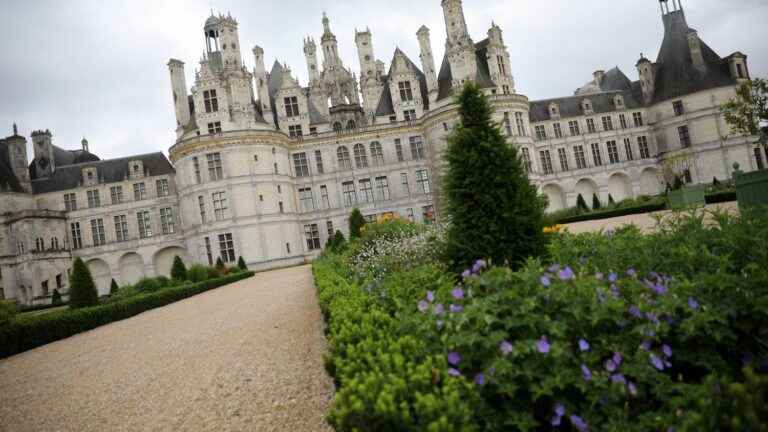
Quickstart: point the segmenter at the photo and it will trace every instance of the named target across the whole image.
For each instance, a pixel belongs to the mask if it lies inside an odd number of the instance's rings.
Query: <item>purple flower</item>
[[[660,296],[665,294],[668,290],[666,286],[661,283],[655,283],[653,287],[653,291],[658,295]]]
[[[659,357],[654,354],[650,354],[650,359],[651,363],[657,370],[662,371],[664,370],[664,365],[662,361]]]
[[[427,291],[427,299],[430,303],[434,302],[435,297],[434,296],[434,292],[432,291]]]
[[[613,295],[615,298],[619,298],[621,294],[619,288],[617,287],[618,286],[614,284],[612,285],[611,286],[611,291]]]
[[[538,352],[542,354],[546,354],[548,353],[550,349],[550,345],[548,341],[546,336],[542,336],[540,340],[536,343],[536,345]]]
[[[557,273],[560,269],[561,268],[560,265],[556,264],[549,266],[548,271],[550,273]]]
[[[620,374],[615,374],[611,376],[611,381],[614,383],[620,383],[625,384],[626,382],[624,375]]]
[[[610,359],[605,362],[605,369],[609,372],[614,372],[617,368],[618,367],[615,362],[611,359]]]
[[[434,308],[434,313],[437,315],[443,315],[445,312],[445,308],[443,304],[436,304]]]
[[[471,271],[469,270],[465,270],[462,274],[461,276],[465,279],[469,278],[471,275]]]
[[[418,302],[418,309],[421,313],[425,313],[428,310],[429,306],[429,304],[424,300],[422,300]]]
[[[638,306],[634,305],[632,305],[629,310],[629,313],[633,316],[637,318],[641,318],[642,316],[642,314]]]
[[[452,313],[459,313],[463,311],[463,307],[459,305],[451,304],[449,308],[449,311]]]
[[[541,284],[545,287],[549,287],[551,286],[551,282],[550,278],[546,275],[542,275],[540,279]]]
[[[614,283],[618,280],[618,276],[615,272],[611,272],[608,278],[609,282]]]
[[[555,407],[555,413],[556,415],[561,417],[565,415],[565,408],[563,404],[561,403],[557,403]]]
[[[649,351],[651,348],[651,344],[649,341],[645,341],[640,344],[639,348],[645,351]]]
[[[451,376],[457,377],[461,375],[461,374],[457,369],[453,368],[449,368],[448,370],[448,374]]]
[[[501,352],[505,355],[507,355],[511,353],[513,349],[513,345],[509,342],[507,341],[503,341],[500,346],[500,348]]]
[[[688,301],[688,305],[692,310],[697,311],[699,310],[700,306],[697,300],[692,297],[689,297]]]
[[[630,395],[635,396],[637,395],[637,390],[636,385],[632,382],[628,382],[628,385],[627,385]]]
[[[558,276],[561,280],[565,281],[572,280],[575,276],[574,272],[573,271],[570,267],[566,267],[558,272]]]
[[[579,340],[579,347],[582,352],[587,351],[591,348],[590,347],[589,343],[583,338]]]
[[[485,268],[487,264],[486,261],[482,260],[477,260],[474,264],[472,268],[472,272],[474,273],[478,273]]]
[[[647,319],[653,323],[656,324],[660,323],[659,322],[658,315],[652,312],[648,312],[646,315]]]
[[[597,280],[603,280],[604,278],[604,274],[600,272],[597,272],[595,276]]]
[[[672,357],[673,353],[671,347],[665,344],[663,345],[662,346],[662,350],[665,356],[668,358]]]
[[[633,278],[637,276],[637,272],[632,268],[631,268],[627,270],[627,274],[629,277],[633,277]]]
[[[582,364],[581,367],[582,372],[584,380],[586,381],[590,381],[592,379],[592,375],[591,371],[586,365]]]
[[[573,426],[580,432],[585,432],[589,431],[589,428],[586,422],[580,417],[575,415],[571,415],[570,420]]]
[[[453,298],[459,300],[464,298],[464,292],[461,288],[457,287],[452,292],[452,294]]]
[[[616,352],[615,352],[612,358],[613,361],[616,366],[618,367],[621,365],[622,361],[622,356],[620,353]]]
[[[449,364],[450,364],[457,367],[461,360],[459,353],[455,352],[450,352],[447,357]]]
[[[551,420],[551,425],[554,427],[559,427],[561,424],[562,416],[560,416],[554,415]]]
[[[475,384],[479,386],[483,386],[485,383],[485,377],[483,373],[479,373],[475,376],[474,380]]]

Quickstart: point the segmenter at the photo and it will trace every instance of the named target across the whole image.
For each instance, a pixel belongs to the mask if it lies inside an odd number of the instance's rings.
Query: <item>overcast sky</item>
[[[167,64],[169,57],[184,60],[189,87],[204,47],[202,27],[212,8],[219,12],[230,12],[240,23],[240,40],[246,65],[253,68],[252,46],[263,46],[269,67],[275,59],[288,63],[304,86],[307,75],[302,49],[303,36],[312,35],[319,41],[322,11],[328,12],[345,65],[359,72],[354,36],[355,29],[371,28],[376,57],[389,65],[396,45],[420,65],[416,31],[423,24],[429,26],[438,69],[444,49],[445,29],[439,0],[66,0],[3,0],[4,35],[0,42],[3,61],[0,70],[0,136],[9,135],[14,120],[27,138],[34,129],[51,129],[55,144],[67,149],[77,148],[83,135],[90,141],[92,151],[106,158],[156,151],[166,152],[175,139],[175,123]],[[576,1],[572,0],[464,0],[464,9],[473,40],[484,39],[492,20],[501,27],[510,52],[517,91],[533,100],[568,95],[589,80],[593,71],[618,66],[633,80],[638,78],[634,66],[641,52],[654,60],[664,34],[657,0]],[[689,25],[722,57],[738,50],[747,55],[752,76],[768,76],[768,0],[683,0]]]

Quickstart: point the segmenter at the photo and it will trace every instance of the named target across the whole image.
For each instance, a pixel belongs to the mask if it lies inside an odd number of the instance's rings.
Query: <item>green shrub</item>
[[[581,193],[579,193],[577,197],[577,207],[580,211],[584,212],[588,212],[590,208],[588,208],[585,200]]]
[[[17,308],[15,304],[9,301],[4,300],[0,300],[0,326],[7,324],[18,312]]]
[[[362,230],[366,223],[365,219],[359,209],[355,208],[352,211],[349,217],[349,225],[350,239],[359,238],[361,235]]]
[[[221,258],[220,256],[219,258],[217,258],[215,265],[215,269],[220,273],[224,272],[226,269],[226,267]]]
[[[53,293],[52,294],[51,304],[54,305],[59,305],[63,304],[62,296],[58,290],[59,289],[54,289]]]
[[[138,291],[142,293],[149,293],[154,292],[160,290],[163,286],[160,281],[156,278],[143,278],[137,282],[133,287]]]
[[[239,270],[246,271],[248,270],[247,264],[246,263],[242,256],[241,255],[238,259],[238,264],[237,266]]]
[[[206,278],[209,279],[215,279],[220,277],[224,275],[226,271],[226,267],[222,266],[220,267],[206,267]]]
[[[175,256],[173,262],[171,270],[171,279],[178,281],[183,281],[187,280],[187,270],[185,265],[183,261],[180,256]]]
[[[189,269],[187,273],[188,279],[192,282],[201,282],[208,279],[208,267],[198,264],[193,264]]]
[[[110,291],[110,295],[112,296],[118,294],[119,290],[119,287],[117,283],[114,279],[111,280]]]
[[[155,279],[158,284],[160,288],[160,289],[165,288],[170,286],[172,281],[167,277],[163,276],[159,276],[155,278]]]
[[[611,207],[615,207],[616,205],[616,203],[614,199],[610,193],[609,194],[608,196],[609,200],[609,204]]]
[[[80,258],[76,258],[73,265],[69,283],[69,308],[76,309],[98,305],[98,292],[92,278],[90,271]]]
[[[596,193],[594,195],[593,193],[592,208],[594,210],[600,210],[602,207],[602,205]]]

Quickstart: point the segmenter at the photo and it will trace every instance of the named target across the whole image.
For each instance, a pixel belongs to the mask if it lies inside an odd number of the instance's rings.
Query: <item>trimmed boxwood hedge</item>
[[[75,310],[58,311],[36,316],[17,316],[4,326],[0,326],[0,358],[7,357],[117,321],[129,318],[149,310],[167,305],[228,284],[253,276],[255,272],[242,272],[215,279],[162,290],[125,299],[124,301]]]
[[[595,212],[567,217],[557,221],[558,224],[565,224],[586,221],[606,219],[629,215],[648,213],[665,210],[667,206],[666,202],[656,202],[645,205],[625,208],[617,208],[605,211]]]

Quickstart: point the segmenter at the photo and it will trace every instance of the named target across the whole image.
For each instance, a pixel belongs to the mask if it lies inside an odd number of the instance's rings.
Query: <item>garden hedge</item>
[[[17,316],[6,325],[0,327],[0,358],[7,357],[117,321],[129,318],[149,310],[167,305],[228,284],[253,276],[255,272],[243,272],[201,282],[170,288],[147,294],[143,294],[113,303],[75,310],[58,311],[36,316]]]
[[[616,208],[604,211],[595,212],[566,217],[555,222],[559,224],[566,224],[586,221],[606,219],[630,215],[648,213],[666,210],[667,206],[666,202],[656,202],[638,206],[622,208]]]

